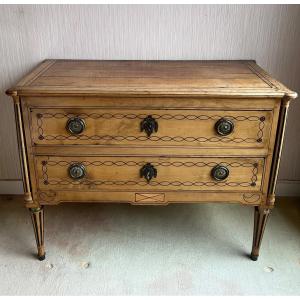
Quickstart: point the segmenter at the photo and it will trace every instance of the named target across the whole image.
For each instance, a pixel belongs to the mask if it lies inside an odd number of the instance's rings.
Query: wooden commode
[[[143,205],[165,205],[171,203],[197,203],[208,202],[237,203],[254,206],[255,210],[253,242],[251,258],[257,260],[262,237],[268,216],[275,201],[275,190],[289,101],[298,95],[272,78],[252,61],[108,61],[46,60],[15,86],[7,91],[14,101],[26,207],[30,209],[37,243],[39,260],[45,259],[44,238],[44,205],[52,205],[64,202],[116,202]]]

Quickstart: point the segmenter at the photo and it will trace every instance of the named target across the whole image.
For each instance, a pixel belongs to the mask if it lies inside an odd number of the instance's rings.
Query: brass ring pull
[[[85,128],[85,121],[82,119],[78,117],[74,117],[72,118],[71,118],[67,121],[66,128],[71,134],[79,134],[83,132]]]
[[[225,136],[226,136],[232,133],[234,128],[234,123],[230,120],[223,118],[221,118],[221,119],[217,121],[215,125],[215,129],[218,135]]]
[[[225,180],[229,175],[229,169],[227,167],[220,165],[218,165],[214,167],[211,172],[211,175],[215,180],[220,181]]]
[[[86,169],[84,165],[80,163],[75,163],[71,165],[70,165],[68,170],[69,174],[69,176],[73,179],[78,180],[84,178],[86,175]]]

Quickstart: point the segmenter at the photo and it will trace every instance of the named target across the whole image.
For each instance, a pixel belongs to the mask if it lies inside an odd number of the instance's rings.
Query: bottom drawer
[[[251,193],[261,191],[264,158],[226,158],[218,157],[204,158],[165,157],[167,156],[157,157],[110,157],[106,156],[90,157],[74,157],[36,156],[35,159],[38,191],[78,191],[82,192],[87,191],[135,191],[139,192],[190,191],[243,192]]]

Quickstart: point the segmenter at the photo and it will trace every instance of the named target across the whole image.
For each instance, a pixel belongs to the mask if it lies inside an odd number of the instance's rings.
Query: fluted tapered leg
[[[45,259],[44,237],[44,212],[43,207],[39,207],[41,208],[34,208],[30,209],[31,217],[34,231],[36,240],[38,255],[38,259],[42,261],[43,260]]]
[[[261,207],[257,206],[256,208],[255,206],[254,221],[253,244],[252,245],[251,259],[255,261],[258,259],[259,253],[260,248],[265,228],[270,212],[270,209],[268,208]]]

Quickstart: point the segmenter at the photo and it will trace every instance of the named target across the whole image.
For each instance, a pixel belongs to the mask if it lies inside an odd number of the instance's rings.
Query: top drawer
[[[272,111],[226,110],[165,110],[151,109],[147,110],[133,109],[73,108],[31,108],[31,134],[33,142],[37,145],[125,145],[148,146],[181,146],[204,147],[263,148],[268,147],[272,115]]]

